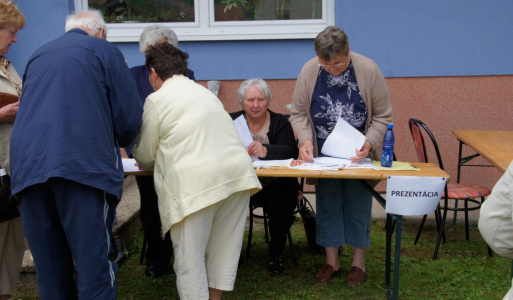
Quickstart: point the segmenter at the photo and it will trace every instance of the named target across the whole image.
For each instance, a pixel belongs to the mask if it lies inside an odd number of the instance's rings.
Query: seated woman
[[[238,101],[244,110],[230,114],[233,120],[244,114],[254,141],[248,147],[248,155],[265,160],[297,158],[298,154],[298,149],[292,128],[287,118],[283,115],[273,112],[268,109],[271,98],[271,92],[266,82],[259,78],[245,80],[238,90]],[[250,206],[255,205],[262,206],[269,217],[269,229],[270,233],[269,252],[270,256],[269,271],[274,275],[280,274],[285,270],[280,257],[286,243],[286,235],[294,220],[293,213],[297,205],[299,184],[296,178],[274,178],[267,182],[263,183],[264,188],[250,198]]]

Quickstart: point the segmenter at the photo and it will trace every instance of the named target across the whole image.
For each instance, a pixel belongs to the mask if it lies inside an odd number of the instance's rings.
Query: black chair
[[[253,228],[254,218],[263,219],[264,223],[265,238],[265,242],[269,244],[269,239],[268,224],[269,218],[265,211],[265,210],[262,206],[254,205],[250,206],[249,225],[248,235],[248,239],[246,251],[246,258],[250,258],[250,253],[252,237],[252,232]],[[293,265],[297,265],[297,258],[295,254],[292,240],[290,230],[287,233],[287,238],[291,253],[292,261],[293,259]],[[255,213],[255,209],[256,210],[260,208],[262,209],[262,214]],[[295,210],[294,214],[297,212]]]
[[[439,233],[434,254],[433,259],[436,260],[441,240],[443,238],[445,244],[445,233],[444,229],[448,211],[463,211],[465,215],[466,240],[469,240],[469,235],[468,212],[474,210],[479,210],[486,196],[490,194],[490,189],[480,185],[457,183],[447,183],[444,189],[443,200],[443,207],[439,204],[435,212],[435,216]],[[436,154],[438,165],[443,171],[444,167],[438,145],[434,136],[427,126],[421,121],[410,117],[409,122],[409,126],[419,162],[424,163],[430,162],[428,156],[427,149],[423,133],[427,135],[428,140],[432,142],[432,147]],[[424,215],[414,243],[417,243],[428,215]],[[463,201],[464,206],[460,209],[456,204],[453,208],[449,206],[449,198],[456,202]],[[489,256],[493,256],[491,250],[487,245]],[[443,210],[443,216],[440,214]]]

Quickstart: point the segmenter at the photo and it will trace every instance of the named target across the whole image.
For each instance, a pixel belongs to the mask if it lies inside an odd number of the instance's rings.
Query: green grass
[[[487,255],[486,245],[476,227],[472,227],[470,241],[466,241],[463,224],[447,225],[447,244],[442,244],[436,261],[432,260],[436,237],[436,225],[427,223],[418,245],[412,245],[419,224],[419,220],[405,219],[403,223],[403,233],[400,272],[399,299],[502,299],[511,285],[511,259],[495,256],[490,259]],[[299,262],[298,266],[293,266],[288,245],[283,254],[285,272],[277,277],[267,273],[268,256],[261,221],[257,220],[255,225],[250,259],[246,258],[239,269],[234,291],[225,293],[223,299],[386,299],[386,292],[384,286],[385,260],[385,222],[381,219],[373,219],[371,236],[372,244],[366,253],[367,281],[355,287],[346,286],[345,280],[352,258],[352,247],[345,247],[340,259],[343,272],[328,284],[317,284],[314,278],[325,262],[324,257],[308,248],[301,219],[297,218],[291,230],[294,247]],[[121,265],[117,276],[118,288],[118,299],[178,299],[176,288],[176,276],[172,273],[156,279],[147,278],[144,274],[144,266],[139,265],[140,249],[133,253]],[[34,285],[18,288],[12,299],[38,299]],[[142,245],[142,232],[136,236],[138,244]],[[242,248],[245,252],[247,231]]]

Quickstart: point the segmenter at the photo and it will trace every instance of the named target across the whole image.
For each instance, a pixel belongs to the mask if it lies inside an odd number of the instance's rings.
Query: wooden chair
[[[469,240],[469,233],[468,212],[474,210],[479,210],[486,196],[491,193],[490,189],[481,185],[458,183],[447,183],[442,197],[443,201],[443,206],[439,205],[435,212],[435,216],[439,233],[434,254],[433,259],[436,260],[441,240],[443,238],[445,244],[445,233],[444,229],[448,211],[463,211],[465,215],[466,240]],[[434,136],[427,126],[421,121],[410,117],[409,122],[409,126],[419,162],[424,163],[430,162],[428,156],[424,135],[427,134],[427,139],[431,141],[434,150],[436,154],[438,166],[443,170],[444,169],[442,160],[438,145]],[[424,215],[414,243],[417,243],[428,215]],[[459,201],[463,201],[464,206],[460,208],[456,205],[452,207],[449,206],[448,199],[454,200],[456,204]],[[491,250],[487,245],[489,256],[493,256]],[[443,210],[443,216],[440,214]]]

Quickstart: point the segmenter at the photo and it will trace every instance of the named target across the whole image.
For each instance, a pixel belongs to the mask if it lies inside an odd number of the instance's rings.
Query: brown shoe
[[[316,277],[316,281],[319,283],[327,283],[331,281],[333,277],[334,277],[338,274],[338,270],[335,270],[331,265],[327,264],[317,273]]]
[[[349,286],[350,285],[354,286],[363,281],[366,279],[366,274],[363,270],[358,267],[354,266],[353,265],[350,269],[349,273],[347,276],[346,282]]]

